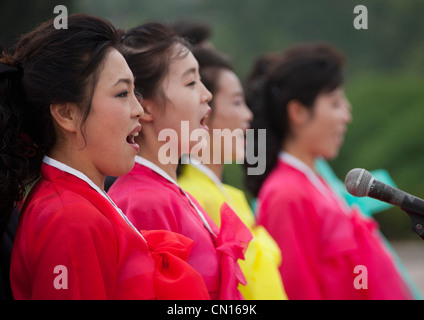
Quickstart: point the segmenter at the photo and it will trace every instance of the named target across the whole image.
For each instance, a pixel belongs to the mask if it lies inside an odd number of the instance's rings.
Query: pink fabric
[[[221,229],[217,241],[217,250],[222,253],[221,262],[221,269],[228,271],[222,274],[221,288],[226,288],[225,290],[221,290],[220,300],[237,299],[243,299],[243,297],[239,291],[234,285],[240,283],[244,285],[247,283],[239,264],[234,262],[240,259],[244,260],[244,254],[247,248],[248,243],[252,239],[252,235],[250,231],[238,217],[230,207],[224,202],[220,209],[221,219]]]
[[[283,261],[280,269],[285,289],[289,299],[410,299],[412,296],[386,251],[377,231],[376,223],[361,216],[356,212],[349,210],[342,210],[337,201],[323,196],[310,182],[304,174],[280,160],[276,167],[264,183],[258,198],[259,204],[258,223],[264,226],[277,242],[282,252]],[[359,274],[354,273],[354,268],[359,265],[365,266],[368,271],[368,289],[358,289],[354,287],[354,280]]]
[[[117,179],[110,189],[109,194],[138,230],[169,230],[183,235],[193,240],[193,246],[187,262],[198,272],[202,275],[208,289],[210,297],[215,300],[224,297],[228,299],[238,299],[242,298],[237,288],[239,276],[233,275],[233,272],[238,270],[237,255],[227,255],[229,248],[238,245],[237,241],[232,241],[231,246],[227,247],[226,239],[235,239],[236,234],[231,236],[232,229],[236,230],[240,228],[237,224],[233,228],[230,224],[237,222],[226,218],[228,225],[225,231],[221,231],[214,223],[193,197],[189,197],[202,212],[215,234],[219,235],[216,240],[205,227],[194,208],[179,187],[145,166],[136,163],[132,171],[126,175]],[[226,254],[222,254],[222,249]],[[228,216],[232,215],[227,212]]]

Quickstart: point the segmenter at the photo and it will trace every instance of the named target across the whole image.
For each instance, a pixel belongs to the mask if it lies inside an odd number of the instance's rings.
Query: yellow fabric
[[[281,253],[278,246],[266,230],[261,226],[256,226],[254,216],[243,192],[231,186],[223,184],[224,188],[224,192],[204,173],[190,165],[184,165],[182,168],[182,173],[179,177],[178,182],[180,186],[194,197],[210,216],[215,223],[220,227],[220,208],[224,201],[232,207],[238,216],[246,225],[251,231],[254,238],[250,242],[245,254],[245,260],[239,260],[240,266],[246,278],[247,282],[246,286],[240,285],[239,289],[246,300],[286,300],[287,298],[278,268],[281,263]]]

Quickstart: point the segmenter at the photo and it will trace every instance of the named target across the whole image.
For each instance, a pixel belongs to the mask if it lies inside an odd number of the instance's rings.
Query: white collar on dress
[[[104,190],[99,187],[89,178],[85,174],[59,161],[44,155],[43,162],[60,170],[68,173],[75,176],[80,179],[84,181],[106,199],[110,202],[115,209],[128,225],[134,229],[141,237],[144,241],[145,239],[141,234],[133,225],[124,214],[121,209],[117,206]]]
[[[152,162],[142,157],[137,155],[135,159],[135,162],[139,164],[149,168],[167,180],[172,183],[179,188],[186,197],[199,216],[207,230],[215,237],[217,237],[215,233],[213,231],[203,214],[193,202],[186,192],[181,188],[179,184],[162,169],[158,166]]]
[[[205,165],[201,163],[198,159],[191,157],[188,155],[183,155],[181,158],[181,162],[192,166],[207,176],[218,188],[224,196],[231,207],[235,210],[235,206],[231,197],[226,190],[223,183],[213,171]]]
[[[149,168],[163,177],[167,180],[176,185],[179,187],[178,183],[162,169],[158,166],[152,162],[140,156],[136,155],[135,160],[135,162],[139,164]]]
[[[280,160],[298,170],[303,173],[310,182],[323,196],[329,200],[336,200],[343,212],[348,212],[348,207],[345,201],[338,196],[322,182],[318,176],[311,168],[298,158],[287,152],[281,151],[278,156]]]

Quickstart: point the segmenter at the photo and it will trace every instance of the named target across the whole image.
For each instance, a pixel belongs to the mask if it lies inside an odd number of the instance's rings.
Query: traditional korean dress
[[[376,214],[382,212],[394,206],[385,202],[368,197],[356,197],[350,194],[346,189],[344,182],[339,179],[330,166],[324,159],[320,158],[316,162],[315,167],[319,174],[326,182],[336,194],[345,199],[349,206],[356,207],[362,213],[369,217],[374,218]],[[422,300],[423,298],[416,283],[413,280],[404,266],[402,261],[395,250],[391,245],[389,240],[380,232],[381,237],[385,244],[386,248],[388,248],[397,268],[398,269],[413,295],[414,299],[418,300]],[[378,169],[370,171],[370,172],[374,178],[386,184],[396,187],[395,183],[390,176],[386,169]]]
[[[190,256],[187,261],[192,267],[202,275],[208,289],[211,299],[244,299],[237,288],[239,283],[245,283],[245,278],[237,262],[238,259],[244,259],[244,252],[252,236],[250,232],[227,205],[221,209],[222,228],[217,227],[195,200],[188,194],[163,170],[151,162],[136,155],[136,164],[130,173],[117,179],[109,190],[109,194],[136,228],[146,230],[164,229],[179,233],[193,240],[194,242]]]
[[[21,215],[12,253],[11,264],[11,283],[14,299],[210,299],[202,277],[183,260],[188,257],[193,241],[175,233],[159,231],[152,231],[142,234],[135,229],[109,197],[84,174],[52,158],[45,157],[41,170],[41,178],[32,189],[25,202]]]
[[[222,183],[214,173],[206,166],[193,160],[190,164],[182,166],[182,172],[178,179],[180,186],[195,198],[219,227],[221,223],[219,214],[222,204],[227,203],[233,209],[239,217],[250,230],[254,236],[247,249],[244,260],[238,261],[246,278],[247,282],[246,286],[240,285],[239,288],[245,299],[254,300],[274,300],[287,299],[284,289],[279,271],[279,267],[281,263],[281,253],[279,247],[265,229],[261,226],[257,226],[252,212],[244,194],[241,190]]]
[[[385,246],[378,231],[376,222],[363,215],[358,211],[347,206],[311,168],[290,154],[284,152],[280,154],[278,163],[261,188],[258,198],[258,223],[264,226],[274,238],[278,244],[284,257],[280,270],[287,295],[291,299],[411,299],[412,295],[393,262],[390,252]]]

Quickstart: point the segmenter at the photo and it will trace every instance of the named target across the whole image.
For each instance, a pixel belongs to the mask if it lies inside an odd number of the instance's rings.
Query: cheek
[[[245,139],[240,137],[234,144],[233,153],[233,160],[237,161],[244,160],[245,152]]]
[[[221,111],[223,110],[217,109],[214,113],[211,121],[211,125],[213,128],[220,129],[228,129],[232,131],[237,128],[239,127],[238,124],[239,123],[237,115],[229,110],[226,112]]]
[[[106,100],[104,104],[101,108],[96,109],[95,112],[90,120],[88,129],[92,139],[96,143],[96,147],[98,148],[102,147],[106,149],[113,148],[119,148],[122,143],[123,138],[126,134],[129,128],[129,121],[130,117],[125,108],[119,108],[113,105],[107,104]]]

